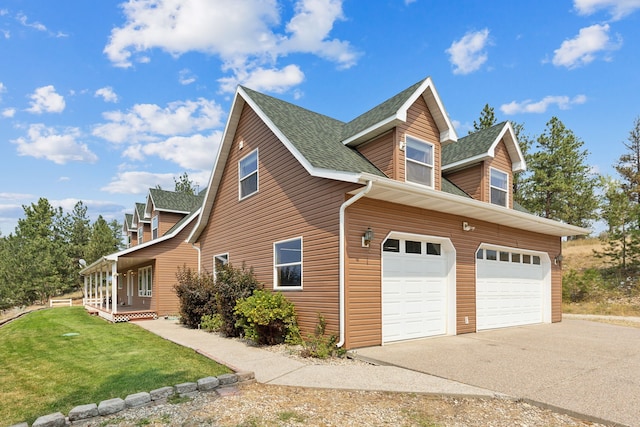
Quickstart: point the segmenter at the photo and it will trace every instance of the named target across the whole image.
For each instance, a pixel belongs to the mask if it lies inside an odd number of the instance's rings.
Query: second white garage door
[[[382,314],[382,325],[383,343],[446,334],[449,328],[450,300],[450,283],[452,271],[452,259],[448,244],[424,238],[413,237],[404,239],[398,238],[387,238],[383,245]]]
[[[550,320],[550,263],[544,254],[528,252],[517,249],[482,247],[477,251],[476,264],[477,269],[476,278],[476,294],[477,330],[481,330],[540,323]]]

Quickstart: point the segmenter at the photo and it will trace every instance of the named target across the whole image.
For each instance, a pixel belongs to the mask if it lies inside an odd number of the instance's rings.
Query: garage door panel
[[[479,330],[523,325],[543,322],[545,274],[545,266],[540,264],[528,264],[494,260],[476,259],[477,271],[476,290],[477,328]]]

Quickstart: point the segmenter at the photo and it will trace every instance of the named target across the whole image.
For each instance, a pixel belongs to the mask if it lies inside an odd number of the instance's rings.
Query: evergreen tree
[[[114,234],[114,232],[110,226],[102,216],[100,215],[93,225],[91,230],[91,234],[86,253],[86,261],[89,265],[102,257],[118,251],[121,247],[122,243]]]
[[[175,187],[175,191],[187,194],[194,195],[196,194],[197,189],[192,180],[189,179],[187,172],[184,172],[177,180],[174,176]]]
[[[529,164],[530,155],[529,153],[533,143],[533,141],[530,136],[525,133],[523,124],[512,122],[511,121],[518,144],[526,164]],[[521,188],[523,181],[527,179],[527,171],[513,173],[513,189],[514,201],[524,206],[524,203]]]
[[[615,168],[622,178],[622,188],[635,205],[640,205],[640,116],[634,120],[634,128],[629,132],[628,143],[623,143],[627,150],[627,153],[621,155]]]
[[[537,151],[529,157],[530,176],[521,184],[523,206],[531,212],[544,217],[583,227],[589,227],[596,216],[596,211],[598,204],[595,194],[596,179],[591,172],[586,162],[589,151],[582,149],[583,142],[556,117],[552,117],[548,123],[543,134],[538,137],[536,143]]]
[[[491,127],[497,123],[496,116],[495,118],[494,108],[489,106],[489,104],[486,104],[481,112],[478,122],[474,120],[473,125],[474,130],[469,132],[470,133],[476,132],[480,130],[487,129]]]

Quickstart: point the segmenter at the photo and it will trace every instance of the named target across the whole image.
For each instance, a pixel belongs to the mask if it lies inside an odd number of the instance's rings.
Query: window
[[[490,184],[491,192],[490,196],[491,198],[490,203],[506,207],[508,205],[507,200],[508,202],[508,174],[498,170],[491,168],[490,175]]]
[[[505,252],[501,251],[500,254],[500,261],[508,262],[510,257],[510,253],[509,252]]]
[[[154,239],[158,238],[158,215],[155,215],[152,219],[152,239]]]
[[[143,243],[143,235],[144,227],[142,224],[138,229],[137,233],[137,237],[138,243],[139,244]]]
[[[216,278],[216,276],[219,269],[223,266],[228,264],[229,257],[228,253],[224,254],[215,255],[214,258],[214,281]]]
[[[383,251],[390,252],[394,252],[399,253],[400,251],[400,241],[397,239],[393,239],[389,238],[388,240],[387,238],[383,244]]]
[[[433,243],[427,243],[427,254],[430,255],[435,255],[440,256],[441,254],[441,244]]]
[[[533,256],[532,258],[534,266],[535,265],[540,265],[541,263],[541,258],[538,256]]]
[[[138,269],[138,296],[143,297],[152,297],[152,266],[142,268]]]
[[[516,253],[512,253],[512,262],[516,263],[520,263],[521,255],[522,254]]]
[[[405,253],[410,254],[421,254],[422,252],[422,243],[418,241],[412,241],[408,240],[406,241],[405,242]]]
[[[531,255],[525,254],[523,254],[522,261],[525,264],[531,264]]]
[[[489,260],[497,260],[497,251],[488,249],[486,251],[486,259]]]
[[[274,243],[274,287],[279,288],[302,288],[302,238],[295,239]]]
[[[431,187],[433,187],[433,167],[434,149],[432,144],[426,143],[414,138],[406,136],[406,146],[405,150],[406,156],[406,181],[409,181]]]
[[[258,191],[258,150],[256,149],[239,161],[239,190],[240,200],[250,196]]]

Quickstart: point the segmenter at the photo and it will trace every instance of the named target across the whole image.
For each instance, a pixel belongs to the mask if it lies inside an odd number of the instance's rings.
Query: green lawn
[[[0,426],[26,421],[30,424],[39,416],[60,411],[65,414],[75,406],[117,397],[125,398],[129,394],[187,382],[193,382],[200,378],[231,372],[228,368],[187,349],[165,340],[129,323],[111,324],[97,317],[89,316],[81,306],[40,310],[24,316],[0,328]]]

